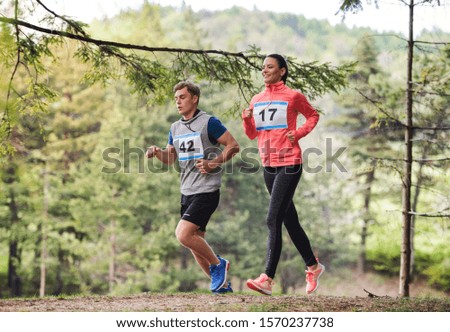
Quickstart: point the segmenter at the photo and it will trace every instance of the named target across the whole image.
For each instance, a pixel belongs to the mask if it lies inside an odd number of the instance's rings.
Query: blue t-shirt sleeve
[[[168,145],[173,145],[173,139],[171,131],[169,130]]]
[[[211,117],[208,122],[208,136],[210,140],[213,144],[217,144],[217,139],[221,137],[227,130],[225,126],[223,125],[219,119],[215,117]]]

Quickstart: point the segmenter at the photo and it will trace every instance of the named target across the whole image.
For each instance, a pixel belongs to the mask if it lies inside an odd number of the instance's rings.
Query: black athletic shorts
[[[213,214],[217,207],[219,203],[220,197],[220,190],[209,193],[203,193],[191,195],[181,195],[181,209],[180,211],[181,219],[191,222],[199,226],[199,231],[206,232],[206,227],[212,214]]]

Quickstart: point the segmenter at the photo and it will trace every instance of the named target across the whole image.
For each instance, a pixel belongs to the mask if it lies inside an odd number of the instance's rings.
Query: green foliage
[[[355,63],[352,63],[341,66],[340,68],[333,66],[329,63],[322,64],[320,72],[316,70],[317,62],[298,64],[289,60],[289,73],[288,84],[294,88],[304,91],[309,98],[313,99],[328,92],[334,92],[338,93],[341,88],[347,84],[346,78],[349,73],[353,72]]]
[[[17,17],[13,18],[3,17],[0,21],[17,27],[22,25],[34,30],[46,32],[42,35],[33,33],[28,34],[17,28],[16,40],[18,58],[23,57],[24,63],[16,60],[16,66],[22,64],[28,71],[31,66],[35,73],[29,73],[37,84],[39,75],[45,72],[46,68],[42,60],[45,57],[54,58],[51,46],[58,45],[65,39],[75,40],[79,47],[73,54],[84,63],[89,64],[89,69],[84,76],[84,82],[90,84],[99,82],[104,85],[120,77],[125,78],[133,88],[131,92],[146,95],[153,94],[156,101],[166,100],[168,93],[175,83],[182,79],[191,78],[198,81],[205,80],[223,85],[236,85],[240,94],[247,100],[257,91],[251,78],[259,68],[264,55],[259,53],[259,48],[253,46],[245,51],[236,53],[216,50],[171,48],[167,47],[153,47],[93,39],[84,30],[85,26],[76,21],[49,12],[48,16],[42,17],[41,22],[46,22],[50,28],[39,27],[22,21]],[[290,57],[291,69],[290,80],[295,88],[303,88],[308,96],[315,97],[321,95],[328,91],[338,91],[346,85],[345,76],[352,68],[352,64],[345,64],[341,66],[332,66],[328,63],[320,65],[316,62],[304,63],[297,63],[294,57]],[[160,22],[159,7],[144,3],[142,12],[136,17],[138,22],[133,21],[134,27],[145,26],[150,22]],[[38,90],[39,85],[30,82],[28,88],[34,94],[22,96],[21,104],[29,98],[35,102],[30,104],[40,111],[46,104],[37,103],[39,97],[52,98],[51,90]],[[198,47],[200,37],[198,28],[192,27],[194,42]],[[183,15],[190,22],[194,23],[192,11],[187,10]],[[152,23],[155,33],[163,31],[160,23]],[[129,21],[129,14],[123,14],[122,24],[127,25]],[[60,20],[67,29],[63,32],[57,24]],[[137,51],[144,51],[151,55],[139,53]],[[15,7],[19,7],[19,2],[15,2]],[[36,93],[42,92],[42,96]]]
[[[358,12],[358,11],[362,10],[362,1],[360,0],[344,0],[341,2],[341,6],[340,8],[342,12],[350,11],[354,13]]]
[[[376,271],[384,273],[393,276],[398,275],[399,271],[400,259],[400,247],[399,243],[394,245],[384,246],[376,246],[370,249],[366,253],[368,262],[372,267]]]
[[[435,259],[432,265],[423,271],[423,274],[429,277],[428,284],[441,288],[447,292],[450,290],[450,262],[448,256],[445,257],[438,257],[441,259]]]

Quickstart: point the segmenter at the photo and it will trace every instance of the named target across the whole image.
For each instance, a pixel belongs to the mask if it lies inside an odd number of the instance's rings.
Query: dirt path
[[[450,299],[415,298],[405,299],[399,299],[388,297],[371,298],[366,297],[296,296],[275,296],[269,297],[257,295],[234,294],[230,295],[218,295],[185,293],[183,294],[147,294],[119,297],[102,296],[32,299],[14,299],[0,300],[0,312],[134,312],[248,312],[252,311],[275,312],[352,312],[356,311],[371,312],[399,311],[434,312],[450,312]]]

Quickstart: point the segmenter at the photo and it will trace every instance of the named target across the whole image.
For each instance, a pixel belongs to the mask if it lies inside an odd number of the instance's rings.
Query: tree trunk
[[[40,297],[45,297],[46,279],[46,269],[47,247],[47,236],[46,229],[48,218],[48,193],[49,187],[47,167],[45,167],[43,177],[44,175],[44,185],[43,192],[44,190],[43,213],[43,219],[41,227],[41,232],[42,236],[41,243],[41,254],[40,277],[40,288],[39,293]]]
[[[64,260],[65,256],[65,252],[59,247],[57,252],[58,264],[56,268],[56,272],[55,281],[52,293],[50,293],[54,296],[58,296],[63,293],[64,287],[64,283],[63,272],[65,264]]]
[[[413,214],[411,217],[411,228],[410,239],[411,251],[410,272],[409,270],[410,277],[410,281],[413,282],[414,278],[414,246],[415,224],[415,220],[416,218]],[[417,210],[418,201],[420,192],[420,188],[422,184],[423,180],[423,163],[420,163],[419,169],[417,175],[417,180],[416,187],[413,199],[412,208],[411,210],[415,213]],[[426,148],[425,148],[422,155],[422,159],[425,159],[426,153]]]
[[[372,184],[375,178],[375,166],[366,174],[366,180],[364,194],[364,206],[363,225],[361,233],[361,242],[360,253],[358,261],[358,271],[364,274],[367,270],[366,255],[366,242],[368,234],[368,230],[369,224],[371,220],[370,210],[371,192]]]
[[[402,297],[409,297],[410,272],[411,260],[411,184],[412,162],[413,130],[412,131],[413,123],[412,113],[413,99],[413,85],[412,79],[413,57],[414,46],[413,33],[414,0],[410,0],[409,9],[409,32],[408,49],[407,72],[406,111],[405,143],[404,170],[402,188],[402,238],[401,253],[400,272],[399,295]]]
[[[12,241],[9,245],[9,249],[8,272],[8,286],[10,289],[10,293],[11,297],[19,297],[22,295],[21,288],[21,279],[17,272],[17,266],[20,261],[20,256],[18,248],[18,241]]]
[[[189,267],[189,258],[191,255],[190,251],[184,247],[180,247],[180,265],[183,275],[186,275],[187,271],[186,271]],[[190,292],[196,289],[196,287],[195,282],[192,282],[186,279],[183,279],[178,288],[179,291],[184,292]]]
[[[22,295],[21,283],[21,279],[17,271],[21,260],[19,247],[19,243],[16,236],[15,231],[15,224],[17,224],[19,220],[18,213],[18,207],[16,203],[14,190],[11,187],[10,192],[10,200],[9,207],[11,215],[11,237],[9,243],[8,275],[8,286],[10,289],[10,295],[13,297],[17,297]]]
[[[112,219],[111,224],[110,246],[111,252],[110,252],[109,273],[109,278],[108,276],[109,284],[109,290],[110,294],[113,291],[115,278],[115,269],[116,247],[116,221]]]

